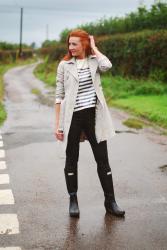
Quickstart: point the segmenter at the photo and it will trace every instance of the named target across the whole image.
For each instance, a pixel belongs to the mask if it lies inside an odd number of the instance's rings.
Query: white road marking
[[[17,216],[17,214],[0,214],[0,234],[18,234],[19,232],[19,224]]]
[[[2,148],[0,151],[0,158],[4,158],[5,156],[5,152]]]
[[[18,234],[19,232],[19,223],[18,219],[17,214],[1,214],[0,212],[0,235]],[[13,194],[11,189],[3,189],[1,190],[0,191],[0,205],[10,205],[15,203]],[[9,184],[9,175],[7,174],[0,174],[0,184]],[[9,247],[0,247],[0,250],[21,250],[21,248],[17,246],[13,246]],[[0,161],[0,170],[6,169],[7,168],[6,163],[4,160]],[[5,156],[5,151],[2,149],[0,149],[0,158],[4,158]],[[0,147],[2,148],[4,145],[2,140],[1,129],[0,131]]]
[[[3,189],[5,190],[0,190],[0,205],[14,204],[15,203],[14,200],[13,194],[11,189]]]
[[[0,248],[0,250],[21,250],[21,248],[19,247],[3,247],[5,248]]]
[[[0,174],[0,184],[9,184],[9,175],[7,174]]]
[[[6,169],[6,162],[4,161],[0,161],[0,171],[2,169]]]

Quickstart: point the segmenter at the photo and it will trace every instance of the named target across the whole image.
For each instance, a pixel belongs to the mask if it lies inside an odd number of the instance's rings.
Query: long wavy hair
[[[64,57],[63,60],[69,61],[67,60],[69,60],[73,57],[72,54],[69,49],[69,41],[70,37],[79,37],[83,47],[85,51],[85,55],[88,56],[93,54],[91,49],[90,42],[89,34],[85,31],[81,29],[74,29],[76,30],[72,30],[69,34],[67,38],[67,42],[68,52]]]

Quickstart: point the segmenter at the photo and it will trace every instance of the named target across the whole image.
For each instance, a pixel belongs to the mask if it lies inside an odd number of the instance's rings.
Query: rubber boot
[[[77,170],[75,171],[69,171],[65,168],[64,170],[66,183],[67,189],[70,196],[69,209],[69,213],[71,217],[79,217],[80,212],[79,210],[77,197],[78,183],[78,177]]]
[[[104,205],[107,213],[113,214],[113,215],[117,216],[122,217],[125,215],[125,211],[120,209],[115,200],[114,188],[113,183],[112,174],[111,170],[109,166],[100,165],[97,169],[98,174],[101,184],[101,185],[103,189],[105,198]]]
[[[107,195],[105,195],[105,200],[104,205],[107,213],[109,213],[119,217],[123,217],[125,215],[125,211],[120,209],[115,200],[113,200],[113,198]]]
[[[75,194],[70,194],[70,198],[69,211],[70,217],[79,217],[80,213],[78,205],[77,194],[73,193]]]

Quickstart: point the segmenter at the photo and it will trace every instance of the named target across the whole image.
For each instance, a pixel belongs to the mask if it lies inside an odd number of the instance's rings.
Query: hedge
[[[113,62],[113,66],[112,70],[113,74],[119,74],[125,76],[146,77],[154,74],[158,74],[162,81],[167,81],[167,30],[163,30],[159,31],[145,31],[134,33],[115,35],[111,37],[106,37],[102,39],[97,42],[99,48],[104,54],[108,56],[111,61]]]
[[[0,50],[0,63],[4,63],[6,64],[11,63],[16,61],[18,57],[18,52],[19,54],[18,50]],[[22,52],[22,59],[26,59],[34,57],[33,56],[34,51],[31,49],[24,49]]]
[[[160,30],[156,31],[146,30],[141,32],[132,32],[124,34],[118,34],[110,36],[104,36],[96,38],[97,47],[112,61],[113,65],[112,69],[112,74],[114,75],[131,76],[139,78],[143,77],[143,78],[151,76],[155,79],[161,80],[167,82],[167,30]],[[48,55],[48,61],[51,62],[57,60],[61,60],[66,52],[66,45],[62,44],[55,47],[49,48],[42,48],[39,52],[43,55]]]

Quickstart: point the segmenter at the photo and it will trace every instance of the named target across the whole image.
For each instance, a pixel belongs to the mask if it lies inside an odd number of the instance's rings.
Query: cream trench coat
[[[61,102],[60,108],[59,123],[59,129],[63,129],[64,133],[64,140],[61,142],[63,150],[66,150],[68,135],[73,114],[74,107],[79,85],[79,80],[77,70],[76,62],[74,56],[68,61],[62,60],[59,64],[57,69],[56,86],[56,96],[55,103]],[[100,77],[100,73],[109,70],[112,66],[112,64],[106,56],[104,55],[98,58],[94,55],[90,55],[88,58],[88,64],[90,68],[93,83],[97,96],[95,123],[95,133],[97,141],[98,142],[111,139],[115,134],[115,129],[114,129],[112,120],[103,92]]]

